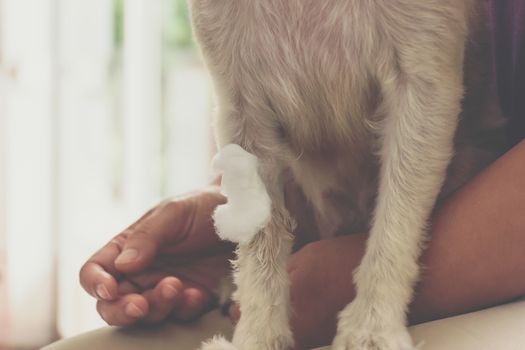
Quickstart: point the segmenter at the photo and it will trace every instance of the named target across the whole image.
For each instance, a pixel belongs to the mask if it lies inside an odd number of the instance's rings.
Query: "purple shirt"
[[[494,45],[493,49],[495,74],[500,104],[505,117],[509,119],[508,129],[509,143],[513,145],[525,138],[525,0],[489,0],[492,31]]]

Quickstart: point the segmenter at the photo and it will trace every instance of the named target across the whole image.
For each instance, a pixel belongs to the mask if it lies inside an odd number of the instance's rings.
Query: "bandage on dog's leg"
[[[257,232],[264,228],[270,219],[271,209],[271,201],[264,184],[258,173],[258,162],[257,157],[249,153],[236,144],[229,144],[223,148],[214,159],[213,164],[214,170],[222,175],[221,190],[228,199],[226,204],[218,206],[213,216],[218,235],[223,239],[238,243],[247,243],[251,241]]]

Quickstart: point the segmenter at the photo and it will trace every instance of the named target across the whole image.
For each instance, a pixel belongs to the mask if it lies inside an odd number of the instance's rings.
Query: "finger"
[[[140,288],[137,285],[132,282],[128,280],[123,280],[118,282],[118,294],[119,296],[123,296],[129,294],[139,294],[144,290]]]
[[[92,296],[99,300],[104,300],[109,301],[114,299],[118,296],[117,289],[117,282],[114,276],[110,274],[99,264],[89,260],[81,269],[79,275],[80,282],[83,288]]]
[[[191,321],[199,316],[211,307],[213,298],[211,294],[201,289],[192,287],[184,288],[182,299],[180,304],[174,315],[175,318],[182,321]]]
[[[143,289],[152,289],[164,278],[168,276],[166,272],[158,271],[151,269],[142,273],[126,275],[126,279],[135,285]]]
[[[83,266],[80,271],[79,276],[80,282],[83,288],[92,296],[100,300],[112,300],[117,297],[116,289],[117,285],[116,280],[122,274],[114,267],[114,262],[116,258],[120,253],[125,240],[125,236],[118,235],[109,242],[92,256]]]
[[[150,307],[148,315],[143,321],[147,323],[156,323],[165,320],[177,307],[180,303],[182,299],[183,284],[180,280],[174,277],[167,277],[161,281],[152,289],[147,290],[143,295],[148,301]]]
[[[190,287],[198,287],[207,290],[214,290],[221,282],[224,279],[225,275],[221,273],[210,273],[210,271],[214,271],[219,267],[226,271],[230,268],[231,264],[225,257],[223,253],[222,255],[206,256],[200,256],[199,264],[195,264],[194,261],[188,260],[179,265],[184,267],[177,270],[177,277],[184,281],[191,281]],[[176,258],[171,260],[177,262],[182,261]]]
[[[150,266],[152,262],[155,258],[159,249],[163,244],[169,235],[180,231],[180,223],[184,206],[169,202],[162,205],[138,222],[130,227],[121,234],[126,237],[122,251],[115,261],[115,267],[120,271],[128,274],[139,272]]]
[[[147,300],[142,295],[136,294],[128,294],[115,301],[111,302],[98,300],[97,305],[97,310],[104,321],[113,326],[129,326],[144,318],[149,313],[149,306]]]

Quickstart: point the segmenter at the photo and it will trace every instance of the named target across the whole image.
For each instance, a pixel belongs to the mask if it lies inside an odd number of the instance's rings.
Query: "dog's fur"
[[[357,296],[340,314],[334,349],[414,349],[406,327],[406,312],[418,274],[418,260],[425,238],[425,225],[440,192],[444,197],[497,154],[480,147],[477,137],[480,127],[495,126],[481,113],[490,89],[483,88],[489,63],[486,43],[475,38],[483,38],[481,0],[189,0],[195,34],[214,82],[217,98],[216,136],[220,147],[234,142],[260,158],[259,172],[273,201],[271,222],[248,244],[238,246],[235,277],[237,288],[234,298],[240,302],[241,316],[232,341],[235,348],[243,350],[277,350],[293,348],[293,338],[288,324],[290,311],[286,262],[291,250],[294,222],[284,205],[283,184],[290,178],[297,183],[315,209],[318,222],[324,232],[335,233],[341,228],[370,232],[366,253],[359,268],[354,274]],[[446,191],[442,190],[450,160],[454,154],[454,137],[464,93],[464,81],[479,88],[468,92],[463,105],[464,115],[456,140],[456,160],[450,168]],[[472,51],[481,70],[463,71],[466,47]],[[216,343],[208,349],[230,349],[231,345]],[[340,278],[351,278],[351,271]]]

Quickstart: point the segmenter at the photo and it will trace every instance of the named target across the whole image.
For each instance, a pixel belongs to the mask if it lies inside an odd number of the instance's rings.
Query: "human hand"
[[[211,216],[216,206],[226,202],[225,197],[220,194],[217,187],[210,187],[203,191],[193,193],[163,202],[148,212],[136,222],[114,238],[87,261],[80,271],[80,281],[83,288],[97,300],[97,310],[103,319],[110,325],[126,326],[137,322],[152,323],[161,321],[171,317],[181,320],[187,320],[197,317],[213,305],[215,301],[214,290],[230,269],[229,260],[233,255],[233,244],[221,241],[215,233]]]

